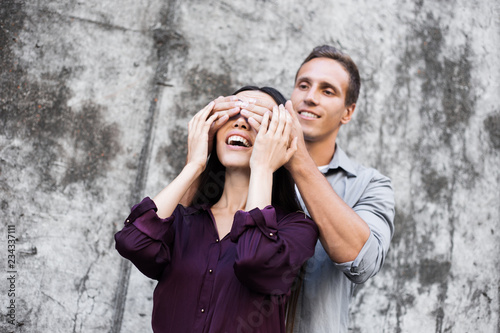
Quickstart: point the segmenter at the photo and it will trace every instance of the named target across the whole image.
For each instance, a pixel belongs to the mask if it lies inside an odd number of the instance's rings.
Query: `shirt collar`
[[[347,172],[348,176],[355,177],[357,176],[356,169],[353,164],[352,162],[342,149],[336,144],[335,145],[335,152],[333,157],[329,164],[328,163],[329,170],[333,170],[339,168],[340,168]]]
[[[185,215],[192,215],[200,213],[202,211],[206,211],[210,209],[210,205],[206,203],[200,205],[196,204],[191,206],[185,207]]]

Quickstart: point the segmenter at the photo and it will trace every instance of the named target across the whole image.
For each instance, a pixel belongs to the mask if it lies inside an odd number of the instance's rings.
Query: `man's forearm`
[[[318,226],[320,233],[320,240],[324,248],[334,262],[340,263],[344,262],[353,261],[357,256],[370,235],[370,230],[368,226],[336,193],[322,173],[318,170],[313,160],[309,158],[305,158],[299,163],[295,163],[293,167],[289,169],[298,187],[305,204],[312,218]]]

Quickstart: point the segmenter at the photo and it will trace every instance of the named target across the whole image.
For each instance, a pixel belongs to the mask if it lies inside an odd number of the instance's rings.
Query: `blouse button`
[[[128,219],[127,218],[126,223],[130,223],[130,220]]]
[[[272,237],[272,236],[275,234],[271,233],[268,235]]]
[[[209,273],[212,273],[214,271],[211,269],[209,269]]]
[[[205,311],[205,309],[201,309],[201,312],[204,313]]]
[[[218,243],[219,241],[219,239],[217,239],[214,241]]]

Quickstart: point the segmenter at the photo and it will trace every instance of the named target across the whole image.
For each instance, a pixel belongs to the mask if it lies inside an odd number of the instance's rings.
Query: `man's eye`
[[[305,84],[300,84],[299,87],[301,89],[307,89],[307,85]]]
[[[325,95],[332,96],[334,95],[334,92],[329,90],[325,90]]]

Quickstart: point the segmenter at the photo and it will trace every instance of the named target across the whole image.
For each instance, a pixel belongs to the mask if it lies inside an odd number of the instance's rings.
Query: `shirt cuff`
[[[233,224],[230,234],[230,237],[233,242],[237,242],[240,236],[249,228],[258,227],[265,237],[274,241],[277,241],[277,232],[278,228],[275,209],[270,204],[263,209],[255,208],[249,211],[237,211],[234,217]]]
[[[334,263],[335,267],[340,270],[347,275],[351,277],[356,280],[356,277],[362,277],[369,270],[369,266],[376,262],[378,254],[378,244],[377,240],[374,235],[370,231],[370,235],[360,252],[353,262],[351,261],[343,263]]]
[[[133,225],[139,230],[154,240],[164,240],[165,236],[174,220],[174,216],[171,216],[165,219],[162,219],[156,214],[157,208],[153,200],[148,197],[146,197],[138,204],[133,207],[131,212],[125,222],[126,227]]]
[[[156,213],[157,209],[157,208],[155,204],[149,197],[145,197],[140,203],[133,206],[130,214],[125,221],[125,225],[130,224],[128,223],[133,223],[136,219],[147,211],[153,209]]]

